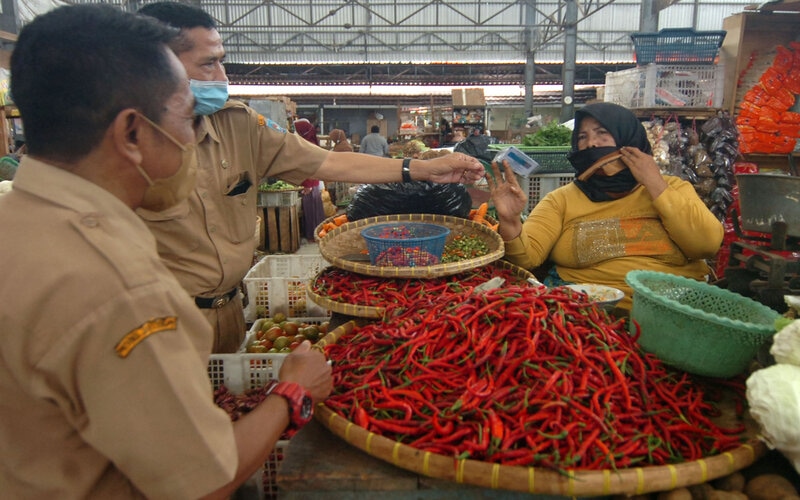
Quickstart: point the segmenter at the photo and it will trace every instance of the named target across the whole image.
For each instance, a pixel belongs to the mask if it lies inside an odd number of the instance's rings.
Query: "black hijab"
[[[598,159],[624,146],[633,146],[648,154],[652,153],[652,149],[643,126],[634,113],[624,107],[611,103],[602,102],[588,105],[576,111],[571,143],[572,149],[568,157],[577,172],[576,177],[591,166]],[[576,186],[593,201],[608,201],[616,199],[632,190],[638,183],[628,168],[613,176],[607,177],[594,175],[585,181],[574,180]],[[578,152],[578,138],[581,121],[588,116],[594,118],[611,134],[617,146],[613,148],[589,148]]]

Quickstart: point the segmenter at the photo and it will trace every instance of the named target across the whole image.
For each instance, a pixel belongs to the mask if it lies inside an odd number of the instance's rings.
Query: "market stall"
[[[588,295],[565,289],[543,290],[529,281],[531,274],[492,257],[494,239],[488,237],[481,262],[472,254],[460,264],[376,265],[370,261],[366,241],[353,235],[372,225],[389,221],[395,226],[415,221],[442,222],[446,216],[383,216],[355,222],[341,221],[319,240],[322,256],[335,266],[315,265],[308,275],[308,303],[332,311],[328,329],[347,324],[348,330],[328,340],[327,352],[338,375],[334,397],[316,409],[317,420],[283,444],[279,467],[274,468],[268,484],[283,498],[354,498],[380,494],[390,498],[445,497],[485,498],[521,498],[533,494],[546,497],[599,497],[653,493],[681,488],[718,487],[730,477],[754,477],[750,471],[769,461],[768,471],[795,478],[759,438],[759,426],[746,412],[743,377],[756,353],[749,347],[729,372],[736,346],[718,359],[701,361],[698,365],[671,360],[672,368],[638,350],[624,324]],[[478,379],[458,380],[457,364],[491,345],[480,339],[502,330],[506,340],[485,353],[491,365],[545,367],[548,373],[530,372],[522,387],[540,392],[560,387],[555,408],[573,399],[577,409],[599,397],[611,406],[591,418],[590,413],[573,413],[562,425],[576,426],[574,443],[542,420],[532,434],[542,441],[536,446],[559,446],[540,456],[514,444],[516,432],[503,411],[545,396],[508,397],[519,390],[501,381],[509,378],[496,371],[491,391]],[[724,289],[709,295],[702,289],[694,297],[714,297],[715,306],[687,303],[656,317],[675,316],[680,309],[701,308],[745,322],[745,335],[771,336],[777,312]],[[408,439],[415,416],[396,420],[403,413],[424,411],[425,406],[445,401],[444,407],[455,407],[446,392],[426,394],[433,381],[416,388],[410,381],[434,372],[437,358],[453,364],[449,372],[433,376],[433,380],[452,379],[463,401],[456,420],[423,423],[419,431],[427,435],[437,427],[447,427],[438,438]],[[561,366],[530,360],[513,339],[534,324],[521,318],[538,299],[548,301],[535,323],[567,337]],[[373,351],[377,345],[388,346],[385,355],[399,358],[401,369],[409,379],[405,389],[383,400],[392,376],[388,361],[380,370],[382,378],[370,380],[364,372],[379,373],[377,364],[361,370],[356,363],[388,359]],[[671,431],[666,435],[638,438],[649,423],[624,423],[629,405],[643,417],[663,405],[665,420],[653,420]],[[476,330],[459,342],[457,325],[481,324],[453,310],[453,304],[496,318],[493,326]],[[500,419],[502,432],[489,424],[467,424],[484,406]],[[388,341],[393,337],[408,335],[413,327],[426,339],[417,347],[404,352],[403,341]],[[594,386],[591,360],[596,355],[610,367],[597,372],[611,392]],[[595,345],[575,335],[584,330],[621,337]],[[450,437],[471,435],[458,425],[476,425],[478,430],[459,453]],[[449,229],[458,236],[465,227],[484,235],[483,225],[449,221]],[[347,404],[345,386],[383,387],[376,392],[357,391]],[[518,328],[504,327],[504,319],[519,316]],[[674,365],[713,379],[689,377]],[[651,337],[663,335],[658,326],[646,325]],[[261,315],[280,314],[281,301]],[[560,348],[544,342],[538,348],[548,353]],[[559,318],[569,319],[570,329],[558,329]],[[619,437],[612,439],[603,425],[612,425]],[[712,322],[695,332],[719,329]],[[694,352],[716,351],[697,344]],[[585,378],[586,398],[578,394]],[[580,466],[580,456],[595,457]],[[362,381],[344,381],[360,373]],[[639,362],[648,375],[633,367]],[[634,312],[634,318],[644,321],[642,313]],[[360,406],[366,414],[351,412]],[[421,326],[435,317],[427,329]],[[468,305],[478,299],[480,307]]]

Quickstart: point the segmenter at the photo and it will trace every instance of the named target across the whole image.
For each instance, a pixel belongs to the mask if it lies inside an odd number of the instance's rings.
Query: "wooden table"
[[[555,499],[562,500],[568,497],[527,494],[503,490],[493,490],[431,478],[397,467],[374,457],[348,444],[333,434],[314,419],[292,438],[277,476],[280,499],[295,500],[367,500],[455,499],[462,500],[495,499],[507,500],[536,499]]]

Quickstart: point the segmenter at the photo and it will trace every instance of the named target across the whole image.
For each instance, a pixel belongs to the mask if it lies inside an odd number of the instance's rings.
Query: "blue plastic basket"
[[[405,222],[371,225],[361,231],[361,235],[366,241],[371,263],[376,266],[411,267],[435,265],[440,263],[447,237],[450,232],[449,228],[437,224]]]
[[[726,31],[696,31],[691,28],[680,28],[676,29],[663,29],[655,33],[634,33],[630,35],[633,42],[637,65],[644,65],[652,63],[663,64],[714,64],[721,46],[726,35]]]

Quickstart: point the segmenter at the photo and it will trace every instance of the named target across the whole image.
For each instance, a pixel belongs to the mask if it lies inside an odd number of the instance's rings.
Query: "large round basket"
[[[469,459],[458,459],[417,449],[371,432],[338,415],[321,402],[315,409],[315,417],[333,433],[351,445],[393,465],[427,476],[487,488],[510,490],[529,493],[575,497],[603,496],[620,494],[633,495],[672,490],[681,487],[700,484],[725,476],[750,465],[768,452],[766,445],[754,438],[734,450],[706,458],[674,465],[653,466],[612,470],[584,471],[559,471],[542,468],[504,465]]]
[[[643,349],[654,354],[666,363],[685,371],[699,375],[723,378],[733,377],[745,371],[759,349],[775,332],[774,321],[779,316],[777,312],[751,299],[706,283],[684,277],[653,271],[630,271],[625,280],[633,288],[632,329],[637,322],[641,330],[639,341]]]
[[[347,303],[333,300],[317,293],[313,290],[311,285],[321,277],[327,270],[323,269],[312,279],[307,291],[308,297],[314,303],[330,311],[354,317],[375,319],[384,317],[385,308],[381,307]],[[535,276],[531,272],[510,263],[504,260],[498,260],[488,265],[498,269],[509,270],[523,281]]]
[[[320,252],[325,259],[336,267],[365,275],[382,277],[427,278],[452,275],[470,269],[491,263],[503,257],[504,247],[502,239],[497,232],[486,226],[467,219],[452,216],[429,214],[400,214],[366,218],[354,222],[346,223],[327,233],[320,241]],[[372,225],[387,223],[420,222],[442,225],[450,229],[446,244],[457,236],[475,236],[486,244],[489,249],[487,254],[480,257],[454,262],[443,263],[426,266],[376,266],[354,257],[366,254],[367,245],[360,231]]]

